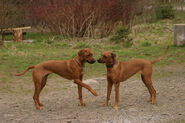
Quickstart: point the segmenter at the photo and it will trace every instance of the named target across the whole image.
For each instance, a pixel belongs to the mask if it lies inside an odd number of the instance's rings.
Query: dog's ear
[[[81,50],[78,52],[78,56],[83,57],[84,53],[84,50]]]
[[[111,54],[112,57],[115,61],[116,57],[116,54],[112,53]]]

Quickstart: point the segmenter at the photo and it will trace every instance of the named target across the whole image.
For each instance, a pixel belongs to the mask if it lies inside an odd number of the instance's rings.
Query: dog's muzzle
[[[88,63],[92,64],[96,62],[95,60],[89,61],[87,60]]]
[[[99,62],[97,63],[102,63],[101,59],[96,60]]]

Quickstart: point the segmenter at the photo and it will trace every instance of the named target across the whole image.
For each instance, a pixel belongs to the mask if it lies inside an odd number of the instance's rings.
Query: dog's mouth
[[[105,63],[101,61],[101,59],[96,60],[99,62],[97,63]]]
[[[94,60],[90,61],[87,60],[88,63],[93,64],[97,61]]]

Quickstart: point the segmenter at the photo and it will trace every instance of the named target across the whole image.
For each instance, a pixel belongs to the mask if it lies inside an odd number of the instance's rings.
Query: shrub
[[[132,42],[132,40],[129,36],[130,32],[129,28],[126,27],[122,25],[120,25],[117,27],[116,28],[115,34],[111,37],[111,41],[115,42],[116,43],[122,43],[125,45],[123,46],[130,47],[132,44],[131,40]]]
[[[148,47],[146,46],[151,46],[151,42],[145,41],[146,42],[142,42],[141,45],[141,46]]]
[[[122,20],[122,16],[124,12],[123,7],[120,0],[113,0],[115,1],[109,0],[38,0],[32,0],[29,7],[30,9],[30,18],[34,20],[39,21],[46,25],[51,31],[52,32],[69,36],[80,37],[88,36],[92,36],[94,32],[92,31],[96,28],[101,28],[104,32],[108,33],[112,30],[114,23],[115,23]]]
[[[156,9],[156,15],[157,19],[173,19],[174,17],[174,11],[172,6],[170,5],[161,5],[160,7]]]
[[[117,22],[122,21],[123,23],[128,25],[134,21],[135,14],[136,2],[138,0],[131,0],[133,1],[128,0],[124,1],[120,0],[32,0],[28,3],[30,3],[28,7],[30,20],[33,20],[33,22],[40,24],[44,27],[50,29],[50,31],[59,34],[76,37],[94,37],[96,33],[98,29],[101,36],[106,36],[112,33],[114,26]]]

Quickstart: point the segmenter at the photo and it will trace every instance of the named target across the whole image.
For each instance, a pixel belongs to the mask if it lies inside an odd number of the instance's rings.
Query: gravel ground
[[[153,84],[157,92],[157,104],[155,105],[150,104],[147,100],[149,96],[148,90],[142,82],[139,76],[132,77],[132,78],[120,84],[120,96],[119,109],[117,110],[113,109],[114,99],[115,95],[114,91],[114,87],[112,91],[110,103],[108,107],[102,106],[106,98],[106,89],[107,85],[105,77],[96,78],[84,80],[84,82],[89,84],[93,88],[94,88],[100,96],[94,97],[90,92],[83,88],[83,98],[87,105],[86,107],[81,107],[78,98],[77,87],[74,83],[67,80],[64,80],[58,77],[49,79],[47,85],[41,94],[40,99],[44,106],[41,110],[36,110],[34,104],[32,97],[34,88],[32,82],[31,77],[20,77],[13,82],[10,83],[9,87],[15,89],[15,91],[7,93],[3,92],[0,92],[0,123],[153,123],[176,122],[185,122],[185,78],[185,65],[180,66],[171,66],[164,69],[155,69],[156,71],[160,70],[160,73],[167,71],[172,74],[167,76],[153,79]],[[16,90],[23,90],[21,91],[16,93],[15,94]],[[0,80],[0,85],[2,85]]]

